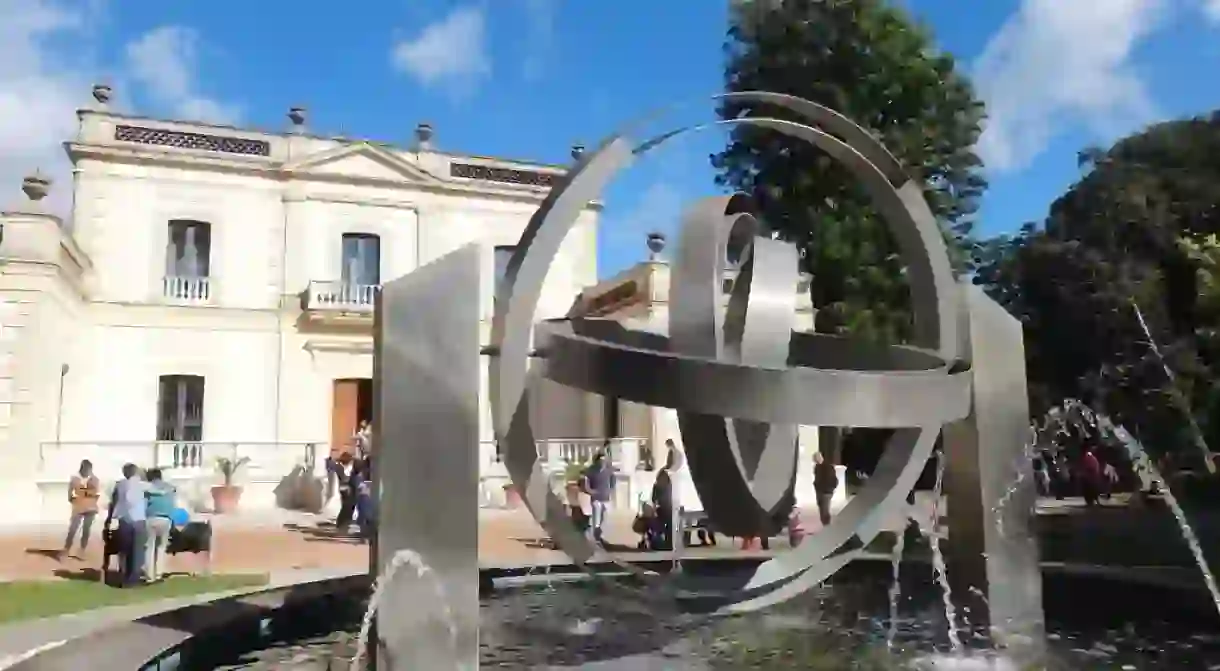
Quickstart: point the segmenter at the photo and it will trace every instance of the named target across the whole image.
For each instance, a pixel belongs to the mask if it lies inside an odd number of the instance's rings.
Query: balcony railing
[[[164,276],[163,281],[163,295],[169,301],[177,303],[194,304],[200,304],[210,301],[210,281],[207,277],[171,276]]]
[[[343,281],[311,281],[305,295],[305,310],[354,312],[372,312],[380,285],[357,284]]]
[[[39,479],[51,481],[67,480],[77,470],[82,459],[89,459],[94,465],[95,472],[106,481],[119,477],[123,464],[132,463],[142,468],[160,468],[169,476],[211,473],[216,470],[218,459],[249,459],[242,469],[252,478],[270,477],[277,479],[289,474],[295,466],[311,466],[317,455],[316,443],[279,442],[209,442],[139,441],[133,442],[47,442],[40,444],[40,458]]]

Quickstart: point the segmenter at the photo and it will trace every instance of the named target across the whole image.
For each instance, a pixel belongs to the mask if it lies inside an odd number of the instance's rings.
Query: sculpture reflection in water
[[[883,146],[850,120],[821,105],[784,95],[759,92],[722,96],[785,109],[792,120],[749,116],[720,123],[769,129],[814,146],[838,161],[860,181],[897,239],[910,282],[915,329],[911,346],[883,346],[794,330],[800,261],[795,247],[764,235],[748,196],[718,196],[694,203],[683,216],[672,268],[668,336],[636,331],[598,318],[535,322],[546,273],[580,212],[632,160],[695,126],[641,141],[617,134],[586,154],[551,191],[523,233],[497,294],[490,348],[490,411],[509,475],[532,514],[573,562],[596,574],[607,564],[638,574],[642,588],[606,581],[623,600],[663,612],[737,613],[779,603],[815,586],[856,557],[890,520],[906,517],[906,499],[943,433],[947,465],[945,491],[951,500],[948,549],[955,594],[983,596],[970,606],[974,622],[987,615],[998,643],[1031,660],[1039,655],[1043,624],[1036,545],[1028,532],[1034,492],[1017,492],[1002,509],[993,505],[1017,475],[1010,470],[1025,447],[1027,411],[1020,325],[979,291],[954,281],[941,232],[916,182]],[[452,668],[448,626],[455,624],[459,668],[478,668],[478,470],[482,252],[471,244],[385,286],[376,313],[377,444],[401,448],[381,450],[377,464],[382,510],[374,570],[404,548],[414,549],[435,568],[450,602],[453,623],[441,623],[417,605],[435,598],[430,587],[403,580],[387,588],[378,622],[380,655],[394,668]],[[894,428],[894,434],[873,475],[830,524],[796,548],[756,565],[733,588],[712,594],[680,575],[659,576],[606,556],[571,524],[563,501],[552,491],[535,447],[528,390],[543,380],[622,400],[677,410],[691,476],[712,525],[728,535],[758,536],[790,505],[796,475],[797,425]],[[726,298],[723,281],[726,264],[739,271]],[[998,515],[1005,515],[1003,537],[995,531]]]

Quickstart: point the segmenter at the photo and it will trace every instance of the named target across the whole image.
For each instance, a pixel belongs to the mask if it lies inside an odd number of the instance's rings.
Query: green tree
[[[1220,115],[1160,123],[1119,141],[1109,149],[1082,152],[1083,177],[1053,204],[1042,227],[1026,226],[1018,235],[987,242],[975,279],[1024,323],[1033,410],[1038,413],[1067,396],[1098,404],[1133,429],[1156,452],[1178,449],[1195,451],[1181,400],[1200,421],[1212,445],[1220,440],[1220,424],[1209,420],[1220,396],[1220,344],[1216,336],[1220,310],[1220,245]],[[1139,306],[1155,343],[1178,383],[1173,387],[1137,318],[1133,305]]]
[[[950,55],[938,52],[930,33],[903,10],[883,0],[788,0],[768,2],[754,1],[736,5],[726,44],[726,88],[728,92],[771,91],[799,96],[837,110],[875,135],[923,184],[926,197],[949,242],[957,271],[970,271],[977,248],[971,234],[978,201],[986,187],[975,147],[984,110]],[[817,149],[799,144],[775,132],[736,126],[725,150],[713,158],[720,183],[755,197],[764,225],[802,249],[804,269],[812,274],[811,297],[816,313],[816,330],[890,342],[906,341],[910,331],[909,291],[895,240],[864,192],[848,172]],[[847,462],[869,471],[889,431],[857,430],[847,438]],[[747,114],[789,118],[785,110],[728,100],[718,112],[726,120]],[[822,445],[839,445],[840,432],[826,427],[819,432]]]
[[[937,51],[929,33],[903,10],[883,0],[785,0],[780,3],[753,2],[737,5],[727,39],[726,89],[731,92],[757,90],[787,93],[821,103],[851,118],[874,134],[923,181],[928,201],[950,240],[957,269],[968,270],[976,249],[971,235],[977,203],[986,186],[974,147],[979,135],[983,110],[967,80],[956,71],[954,58]],[[734,127],[728,147],[713,159],[721,183],[755,197],[766,225],[803,249],[805,269],[814,276],[811,292],[820,332],[844,332],[889,341],[904,340],[909,330],[908,294],[895,242],[869,200],[850,174],[816,149],[800,145],[773,131]],[[734,118],[747,113],[786,118],[784,111],[731,100],[718,110],[722,118]]]

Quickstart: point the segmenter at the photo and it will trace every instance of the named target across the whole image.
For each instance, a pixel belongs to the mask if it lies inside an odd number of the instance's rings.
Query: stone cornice
[[[389,189],[402,189],[451,195],[491,198],[516,202],[539,203],[547,196],[549,189],[527,186],[498,185],[494,186],[472,182],[443,181],[435,177],[431,180],[390,179],[333,174],[320,174],[306,170],[285,169],[285,164],[267,157],[238,155],[219,155],[213,152],[176,148],[160,148],[143,145],[134,146],[65,142],[65,148],[73,163],[87,159],[136,165],[152,165],[185,169],[201,169],[286,182],[308,181],[382,187]],[[600,200],[587,204],[588,209],[599,211],[604,207]]]

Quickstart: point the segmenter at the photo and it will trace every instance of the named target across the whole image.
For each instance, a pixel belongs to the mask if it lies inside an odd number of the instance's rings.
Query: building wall
[[[309,319],[301,300],[311,283],[339,280],[343,233],[372,233],[380,237],[381,282],[395,279],[468,243],[483,247],[487,282],[477,301],[485,319],[483,338],[487,341],[493,303],[494,246],[515,244],[546,191],[535,187],[465,182],[448,188],[449,156],[372,148],[364,144],[295,136],[263,136],[233,129],[199,129],[169,122],[138,120],[129,122],[184,131],[263,137],[273,144],[270,157],[238,157],[237,164],[218,166],[226,157],[198,151],[110,145],[117,117],[85,113],[75,147],[74,210],[65,245],[82,248],[93,264],[77,286],[56,274],[55,260],[29,256],[52,244],[39,238],[33,248],[10,234],[0,247],[3,257],[30,258],[29,273],[21,274],[11,262],[0,274],[0,466],[5,474],[0,488],[11,493],[17,477],[45,481],[48,503],[35,518],[62,507],[62,485],[81,457],[101,455],[109,471],[125,460],[141,461],[156,437],[159,375],[199,375],[205,378],[203,443],[279,444],[290,452],[297,443],[329,443],[334,379],[372,377],[372,321],[369,315],[346,322]],[[170,220],[206,221],[211,226],[210,298],[205,305],[174,306],[162,298]],[[565,241],[545,285],[538,317],[562,317],[580,289],[596,280],[596,210],[589,209]],[[485,395],[482,401],[485,439],[493,436]],[[60,239],[60,230],[52,221],[46,235]],[[60,369],[68,365],[60,401]],[[10,232],[17,220],[0,216]]]

